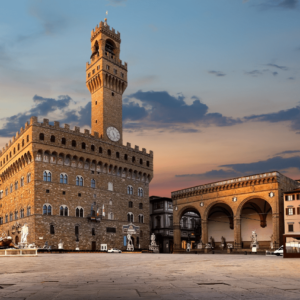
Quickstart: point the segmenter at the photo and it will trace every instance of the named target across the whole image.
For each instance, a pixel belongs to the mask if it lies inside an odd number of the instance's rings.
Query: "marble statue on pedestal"
[[[255,253],[254,249],[254,247],[256,251],[257,250],[259,246],[259,244],[257,240],[257,235],[255,230],[253,231],[252,232],[251,239],[251,243],[250,247]]]
[[[26,245],[27,243],[27,238],[29,230],[27,225],[26,223],[22,226],[21,231],[21,243],[22,245]]]
[[[149,250],[153,251],[155,253],[159,253],[159,247],[156,243],[155,239],[155,235],[156,234],[152,233],[151,238],[151,243],[149,247]]]
[[[131,236],[128,232],[127,237],[127,251],[134,251],[134,246],[132,242]]]

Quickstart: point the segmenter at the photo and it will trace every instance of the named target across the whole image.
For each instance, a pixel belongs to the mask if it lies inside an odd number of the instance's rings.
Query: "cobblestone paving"
[[[207,255],[127,254],[119,254],[43,254],[36,257],[1,257],[0,282],[0,299],[22,300],[81,299],[211,299],[300,299],[300,259],[283,259],[282,257],[245,255]]]

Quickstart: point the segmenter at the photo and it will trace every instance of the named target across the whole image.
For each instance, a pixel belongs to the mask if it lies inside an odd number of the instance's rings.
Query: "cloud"
[[[26,112],[2,119],[2,129],[0,129],[0,136],[5,137],[10,137],[14,135],[29,120],[31,116],[36,116],[40,118],[49,116],[49,114],[54,113],[60,114],[60,117],[54,119],[63,123],[70,123],[75,124],[79,126],[90,126],[91,122],[91,102],[88,102],[83,108],[81,106],[74,110],[70,109],[71,103],[76,103],[67,95],[60,96],[56,99],[52,98],[45,98],[40,96],[34,95],[33,100],[34,104],[32,108]]]
[[[213,170],[203,173],[196,174],[192,174],[174,175],[177,177],[196,177],[200,179],[221,179],[237,177],[274,171],[280,171],[284,173],[286,169],[292,168],[296,168],[300,171],[300,156],[296,156],[288,158],[284,158],[280,156],[277,156],[269,159],[251,163],[238,164],[234,164],[220,165],[218,170]]]
[[[288,80],[295,80],[295,77],[289,77]]]
[[[210,74],[212,74],[218,77],[222,77],[227,75],[226,74],[222,72],[218,71],[216,71],[212,70],[207,72]]]
[[[267,66],[277,68],[281,70],[287,71],[288,69],[289,71],[289,68],[285,66],[280,66],[276,64],[270,64],[272,63],[268,64],[267,65]]]
[[[231,126],[242,122],[238,119],[228,118],[219,113],[208,113],[208,106],[202,103],[198,97],[194,96],[192,98],[193,102],[190,104],[185,103],[185,98],[181,93],[176,96],[171,96],[168,92],[164,91],[157,92],[155,91],[149,91],[147,92],[139,91],[128,96],[123,102],[124,120],[125,122],[124,127],[132,130],[151,129],[158,128],[174,130],[179,124],[199,126],[199,125],[208,126],[212,125],[219,126]],[[180,132],[199,132],[199,129],[193,129],[189,128],[181,128]],[[139,121],[139,124],[135,124],[134,121]]]
[[[244,72],[245,75],[249,75],[255,77],[257,77],[264,74],[264,73],[268,71],[269,70],[251,70],[253,71],[248,71]]]
[[[271,9],[280,9],[293,10],[298,8],[298,6],[299,0],[265,0],[264,3],[258,5],[258,7],[264,10]]]
[[[285,110],[280,110],[282,111],[272,113],[257,115],[253,115],[244,117],[244,120],[249,121],[253,121],[268,122],[273,123],[289,121],[291,124],[291,129],[294,130],[300,130],[300,106],[296,106],[296,107]]]
[[[273,72],[273,74],[272,72],[273,76],[277,76],[278,74],[278,72]]]
[[[125,6],[125,5],[127,1],[128,0],[107,0],[108,4],[108,5],[113,6]]]
[[[286,150],[288,151],[284,151],[277,154],[276,155],[292,154],[296,153],[300,153],[300,150]]]

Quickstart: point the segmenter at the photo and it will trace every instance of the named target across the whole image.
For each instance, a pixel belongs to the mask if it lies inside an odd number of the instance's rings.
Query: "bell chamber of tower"
[[[127,86],[127,63],[123,64],[120,58],[120,46],[121,42],[120,33],[111,28],[105,23],[101,21],[91,33],[91,61],[86,64],[86,85],[91,94],[91,125],[92,135],[97,131],[104,140],[108,140],[122,144],[122,96]]]

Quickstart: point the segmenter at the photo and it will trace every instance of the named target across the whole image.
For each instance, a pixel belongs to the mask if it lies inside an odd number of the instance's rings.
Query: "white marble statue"
[[[28,227],[26,223],[22,226],[21,231],[21,244],[26,244],[27,242],[28,230],[29,232]]]
[[[152,233],[151,238],[151,246],[156,246],[156,241],[155,240],[156,238],[154,233]]]
[[[134,251],[134,247],[132,241],[131,236],[128,232],[127,237],[127,251]]]
[[[252,232],[252,237],[251,235],[252,242],[253,244],[257,244],[257,235],[255,230],[253,231]]]

